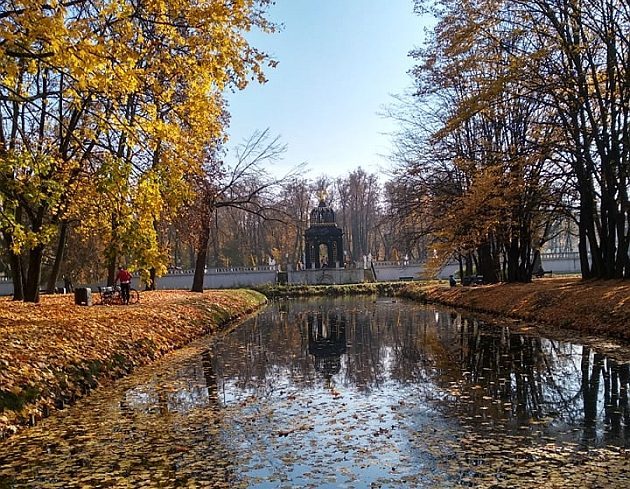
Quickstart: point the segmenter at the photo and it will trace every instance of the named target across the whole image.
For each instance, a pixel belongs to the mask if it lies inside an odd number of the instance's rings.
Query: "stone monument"
[[[327,196],[325,190],[318,193],[319,201],[319,205],[313,209],[310,214],[310,226],[305,232],[305,269],[336,268],[343,267],[343,253],[342,230],[337,226],[333,209],[327,205],[325,200]]]

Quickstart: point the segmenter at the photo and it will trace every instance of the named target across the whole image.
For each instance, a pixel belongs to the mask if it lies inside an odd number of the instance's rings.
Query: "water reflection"
[[[628,447],[630,437],[630,412],[628,400],[629,368],[583,346],[515,333],[508,327],[490,327],[474,319],[449,312],[410,304],[352,300],[327,300],[281,303],[242,327],[214,347],[214,361],[220,387],[225,393],[224,401],[228,404],[251,395],[271,395],[275,390],[312,389],[317,385],[317,376],[323,377],[327,388],[341,387],[357,393],[370,394],[387,386],[409,387],[445,416],[454,416],[468,427],[530,437],[532,441],[549,437],[559,441],[575,441],[589,446],[610,444]]]
[[[341,357],[346,351],[346,324],[345,315],[336,310],[324,312],[319,311],[307,313],[306,318],[308,333],[308,352],[315,358],[315,370],[323,375],[325,379],[330,380],[333,375],[339,373],[341,369]]]
[[[449,369],[442,372],[436,379],[444,388],[447,379],[452,400],[461,414],[467,415],[469,420],[482,420],[481,424],[492,424],[512,431],[529,427],[533,433],[556,438],[578,440],[586,445],[615,444],[627,447],[630,433],[628,398],[628,364],[618,365],[616,361],[582,346],[514,333],[507,327],[492,329],[472,319],[450,316],[450,335],[448,356],[455,361]]]
[[[587,347],[514,332],[509,326],[492,327],[444,309],[403,302],[352,298],[276,303],[223,338],[206,338],[81,400],[78,404],[0,444],[0,487],[199,487],[286,488],[515,487],[531,487],[547,480],[552,487],[628,487],[627,450],[630,438],[629,367]]]
[[[120,402],[120,410],[125,411],[136,411],[148,414],[156,413],[161,414],[174,413],[185,414],[197,408],[218,405],[218,396],[216,375],[214,373],[209,349],[205,349],[194,361],[188,362],[179,366],[174,378],[165,379],[157,375],[151,382],[141,384],[126,390]]]

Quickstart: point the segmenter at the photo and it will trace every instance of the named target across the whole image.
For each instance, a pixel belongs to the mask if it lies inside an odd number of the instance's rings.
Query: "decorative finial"
[[[324,189],[320,189],[317,193],[320,203],[323,202],[325,203],[326,197],[328,196],[328,192]]]

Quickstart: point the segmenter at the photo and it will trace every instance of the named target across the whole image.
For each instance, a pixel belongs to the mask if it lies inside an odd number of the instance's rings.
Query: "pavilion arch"
[[[318,207],[311,210],[310,219],[310,226],[305,232],[305,263],[306,269],[335,268],[343,267],[343,243],[342,239],[343,233],[341,229],[336,225],[334,211],[326,203],[322,194]]]

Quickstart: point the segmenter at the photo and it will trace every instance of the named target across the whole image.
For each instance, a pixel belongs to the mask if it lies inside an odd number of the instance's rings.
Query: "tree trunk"
[[[208,222],[205,219],[201,227],[198,245],[197,255],[195,265],[195,271],[191,291],[196,292],[203,292],[204,279],[208,248],[210,237],[210,227]]]
[[[156,290],[156,284],[157,276],[155,267],[151,267],[149,271],[149,275],[150,281],[146,285],[146,290]],[[158,246],[161,246],[159,237],[160,235],[158,223],[157,219],[153,219],[153,227],[155,231],[157,240],[158,242]]]
[[[116,261],[117,257],[115,255],[110,258],[109,257],[107,268],[108,275],[107,276],[107,286],[113,286],[114,284],[115,279],[116,275]]]
[[[155,267],[152,267],[149,271],[149,280],[145,285],[145,291],[149,291],[156,290],[156,282],[157,278],[156,271]]]
[[[24,300],[24,277],[22,267],[22,259],[12,251],[12,238],[10,234],[3,232],[9,258],[14,291],[13,296],[13,301],[20,301]]]
[[[38,303],[40,299],[40,291],[39,291],[41,276],[41,270],[44,247],[44,245],[40,244],[35,247],[30,251],[29,255],[28,272],[24,292],[24,301]]]
[[[470,251],[466,253],[465,260],[465,271],[463,276],[469,276],[473,274],[474,270],[474,259],[473,255]]]
[[[219,267],[220,257],[220,251],[219,234],[218,215],[218,211],[216,208],[213,214],[214,216],[214,232],[212,233],[213,251],[213,259],[212,261],[215,267]]]
[[[583,193],[581,193],[580,209],[578,227],[579,238],[578,245],[582,274],[582,279],[600,278],[602,270],[598,247],[596,242],[592,242],[595,238],[593,215],[591,201],[587,202],[588,197]],[[590,263],[588,254],[591,250]]]
[[[478,263],[478,273],[482,275],[485,283],[496,283],[498,280],[497,271],[495,267],[495,261],[492,253],[491,244],[487,242],[478,247],[477,252],[479,262]]]
[[[507,251],[507,282],[510,283],[519,282],[519,272],[518,274],[519,262],[520,250],[518,244],[518,240],[514,237],[510,242]]]
[[[48,280],[46,290],[50,293],[55,292],[56,285],[59,275],[62,263],[66,244],[69,226],[67,221],[63,221],[60,226],[58,245],[56,251],[55,258],[50,276]]]

